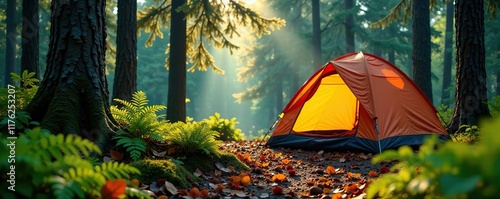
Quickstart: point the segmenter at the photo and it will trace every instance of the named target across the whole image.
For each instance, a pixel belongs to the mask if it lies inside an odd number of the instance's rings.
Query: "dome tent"
[[[360,52],[345,55],[329,62],[314,73],[291,99],[282,112],[282,116],[267,143],[270,147],[286,147],[310,149],[352,149],[373,152],[380,152],[385,149],[394,148],[404,145],[410,145],[414,146],[423,144],[424,137],[431,134],[438,134],[442,140],[449,139],[449,136],[437,117],[437,110],[410,78],[392,64],[377,56]]]

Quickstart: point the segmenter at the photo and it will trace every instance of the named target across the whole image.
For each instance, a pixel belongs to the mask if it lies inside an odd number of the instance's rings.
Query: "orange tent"
[[[438,119],[436,109],[409,77],[391,63],[377,56],[360,52],[345,55],[331,61],[314,73],[291,99],[282,112],[282,117],[273,132],[267,144],[274,147],[287,147],[317,149],[356,149],[373,152],[379,152],[385,149],[398,147],[404,145],[422,145],[425,135],[438,134],[443,139],[449,139],[448,134]]]

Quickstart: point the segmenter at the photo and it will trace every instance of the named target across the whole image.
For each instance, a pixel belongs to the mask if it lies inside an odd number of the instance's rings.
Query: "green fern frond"
[[[117,146],[122,146],[126,148],[127,152],[129,152],[131,158],[135,161],[139,160],[143,153],[146,151],[147,147],[147,143],[141,138],[135,137],[136,138],[131,138],[123,136],[116,136],[112,139],[117,139]]]
[[[85,156],[89,156],[90,153],[94,152],[100,154],[101,152],[99,148],[95,144],[88,140],[77,136],[70,135],[64,136],[62,133],[57,135],[51,135],[46,138],[44,137],[40,138],[39,145],[33,146],[34,152],[36,156],[40,158],[41,161],[50,162],[50,158],[61,159],[66,155],[70,155],[79,156],[81,152]]]
[[[100,174],[107,178],[108,179],[117,179],[122,178],[126,179],[130,178],[130,174],[140,174],[140,171],[136,168],[129,165],[123,163],[113,162],[107,162],[98,167],[98,165],[94,167],[95,172]]]
[[[136,188],[131,187],[127,187],[126,190],[126,195],[132,198],[145,199],[152,199],[152,197],[147,193]]]

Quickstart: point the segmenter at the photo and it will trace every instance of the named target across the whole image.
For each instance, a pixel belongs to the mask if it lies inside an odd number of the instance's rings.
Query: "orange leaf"
[[[275,158],[278,158],[282,156],[282,153],[276,153],[275,156]]]
[[[357,184],[352,184],[350,185],[346,185],[344,188],[346,191],[351,193],[357,190],[358,190],[358,188]]]
[[[209,193],[207,189],[202,189],[201,193],[200,191],[200,196],[203,198],[208,198],[209,197]]]
[[[335,168],[331,166],[328,166],[325,171],[327,174],[331,175],[335,174]]]
[[[116,199],[120,198],[120,196],[124,195],[126,190],[126,181],[122,179],[119,179],[115,180],[107,180],[106,182],[101,189],[101,194],[102,198],[109,199]]]
[[[194,198],[202,196],[201,195],[201,194],[198,188],[195,187],[191,189],[190,188],[189,195],[190,196]]]
[[[349,179],[355,178],[359,178],[361,175],[360,173],[356,173],[348,172],[347,175]]]
[[[180,191],[179,189],[177,193],[184,196],[188,195],[188,192],[186,190],[182,189],[180,189]]]
[[[329,180],[325,177],[321,176],[319,179],[320,182],[325,182]]]
[[[246,160],[250,160],[250,154],[249,153],[245,153],[244,156],[245,161]]]
[[[237,176],[231,176],[230,178],[233,183],[237,184],[241,182],[241,177]]]
[[[342,194],[341,193],[337,193],[333,195],[332,199],[342,199]]]
[[[270,162],[266,162],[261,164],[263,165],[260,167],[264,168],[267,168],[269,166]]]
[[[249,176],[245,176],[241,178],[241,182],[243,186],[248,186],[249,185],[251,180]]]
[[[276,182],[281,182],[285,180],[286,176],[282,174],[275,174],[272,178],[273,181]]]
[[[378,173],[376,171],[370,170],[368,174],[370,177],[374,177],[378,176]]]
[[[282,162],[282,164],[286,165],[290,163],[290,160],[288,159],[283,159]]]

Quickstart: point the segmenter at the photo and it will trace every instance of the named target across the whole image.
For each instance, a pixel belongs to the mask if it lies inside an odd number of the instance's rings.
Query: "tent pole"
[[[379,154],[381,153],[381,149],[380,136],[378,125],[378,120],[379,119],[375,118],[375,127],[377,134],[378,142]]]
[[[264,134],[264,138],[267,137],[267,136],[271,131],[277,124],[279,120],[283,117],[284,114],[282,113],[280,113],[273,124],[269,129],[265,135]]]

